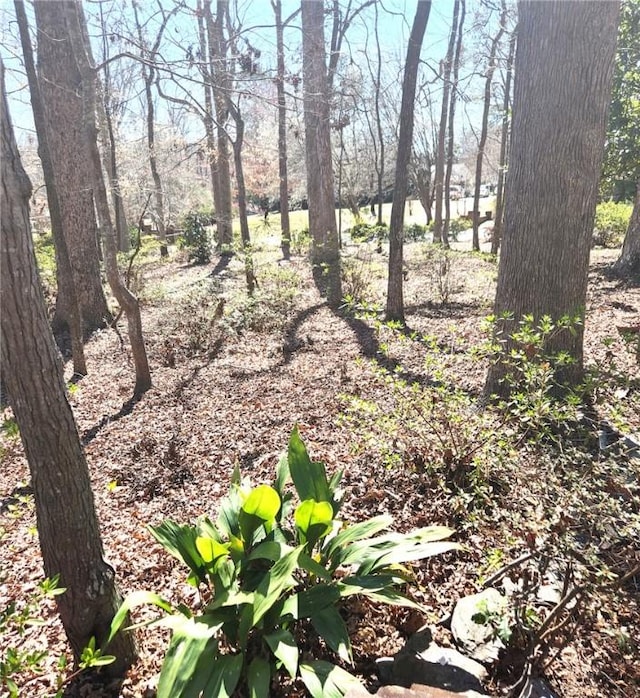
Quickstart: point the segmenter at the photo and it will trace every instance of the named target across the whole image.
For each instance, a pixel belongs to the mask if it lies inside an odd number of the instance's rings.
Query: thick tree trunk
[[[142,330],[142,323],[138,300],[125,285],[121,278],[117,262],[117,242],[111,219],[107,195],[102,172],[102,165],[97,144],[96,113],[96,85],[97,77],[92,64],[92,54],[81,5],[71,2],[65,9],[70,41],[70,48],[73,52],[81,82],[84,110],[82,123],[84,128],[83,136],[89,154],[91,167],[89,172],[94,204],[98,215],[104,242],[104,254],[107,279],[114,296],[126,315],[128,327],[128,334],[135,371],[134,398],[138,398],[151,387],[151,377]]]
[[[499,28],[491,44],[485,83],[482,122],[476,164],[473,211],[473,219],[472,248],[475,252],[480,250],[479,235],[479,203],[484,155],[488,133],[489,110],[491,105],[491,86],[496,65],[496,57],[499,44],[505,30],[506,15],[507,13],[506,0],[503,0]]]
[[[514,30],[509,43],[508,62],[504,87],[503,104],[503,114],[501,130],[501,143],[499,161],[498,179],[496,191],[495,221],[491,244],[491,254],[497,255],[499,249],[502,232],[504,209],[504,191],[508,160],[508,151],[511,117],[510,113],[512,69],[518,30]]]
[[[281,0],[272,0],[272,6],[275,14],[276,32],[277,66],[277,79],[276,77],[278,112],[278,147],[279,187],[281,226],[281,247],[284,259],[288,260],[290,256],[291,238],[289,208],[287,147],[287,115],[285,89],[285,73],[283,25]]]
[[[396,165],[394,191],[390,223],[390,239],[386,319],[404,322],[403,281],[403,233],[404,211],[407,188],[409,163],[411,155],[413,135],[415,94],[422,43],[431,8],[431,0],[419,0],[408,44],[403,81],[399,136]]]
[[[621,254],[614,266],[614,271],[620,276],[628,278],[635,276],[640,276],[640,180],[637,185],[637,189],[633,211],[625,237]]]
[[[77,89],[80,79],[70,51],[63,10],[70,0],[37,0],[34,5],[37,28],[37,50],[39,83],[47,122],[49,126],[47,136],[59,201],[63,229],[73,273],[85,334],[105,325],[110,316],[101,281],[97,228],[90,187],[89,156],[79,133],[82,129],[82,101]],[[54,328],[62,328],[69,323],[70,300],[64,296],[64,283],[59,291]],[[53,123],[64,124],[64,127],[53,127]]]
[[[433,227],[433,243],[444,242],[448,247],[448,239],[443,236],[443,196],[447,194],[444,190],[445,154],[447,122],[451,84],[450,80],[459,11],[459,0],[454,2],[454,11],[451,31],[449,37],[447,52],[444,63],[443,84],[443,91],[440,121],[438,133],[434,179],[434,187],[435,207]]]
[[[317,285],[331,306],[337,308],[342,300],[340,269],[340,248],[335,216],[335,210],[332,154],[330,134],[330,111],[324,39],[324,11],[323,4],[314,0],[302,0],[304,111],[306,154],[307,187],[309,208],[309,229],[312,240],[311,260]]]
[[[74,372],[78,376],[87,375],[87,370],[83,344],[83,333],[81,311],[74,283],[70,259],[64,234],[59,201],[47,137],[47,125],[36,72],[31,41],[25,9],[24,2],[16,0],[15,7],[31,98],[31,102],[38,139],[38,150],[45,179],[52,232],[57,253],[59,284],[63,294],[68,299],[69,323]]]
[[[9,118],[5,94],[3,68],[0,63],[1,94],[0,125],[2,131],[0,161],[1,173],[1,240],[0,245],[1,350],[2,366],[29,465],[36,507],[38,531],[46,576],[60,575],[60,583],[67,591],[56,598],[60,616],[76,660],[93,636],[98,646],[107,638],[111,621],[121,601],[114,579],[114,570],[105,562],[86,460],[65,390],[61,363],[48,324],[45,306],[37,273],[29,220],[28,204],[31,186],[21,164]],[[115,676],[121,676],[136,657],[133,635],[119,634],[109,648],[109,652],[116,655],[118,662],[105,668]]]
[[[498,318],[510,312],[514,319],[500,322],[497,330],[507,337],[524,314],[531,314],[537,321],[545,314],[556,320],[564,316],[584,317],[590,248],[607,119],[619,10],[619,2],[520,2],[518,36],[514,71],[515,84],[509,179],[505,204],[505,226],[499,269],[495,309]],[[582,377],[583,327],[578,325],[575,332],[563,331],[554,336],[548,348],[552,351],[567,351],[576,361],[556,376],[563,384],[577,381]],[[509,387],[502,382],[507,367],[499,361],[489,369],[485,394],[506,393]]]

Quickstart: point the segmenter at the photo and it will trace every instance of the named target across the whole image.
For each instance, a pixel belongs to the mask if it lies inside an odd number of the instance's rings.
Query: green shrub
[[[249,486],[235,471],[229,495],[223,502],[216,523],[203,516],[195,525],[181,525],[169,520],[150,529],[155,538],[190,569],[189,582],[206,590],[204,608],[198,616],[182,605],[175,608],[155,593],[137,591],[126,600],[113,622],[112,635],[119,629],[132,607],[152,603],[170,615],[162,622],[172,629],[172,639],[163,663],[158,686],[158,698],[179,698],[198,695],[217,696],[241,695],[267,698],[283,669],[294,681],[299,677],[314,698],[341,696],[359,680],[331,661],[307,658],[300,645],[303,635],[318,635],[340,660],[350,663],[352,652],[346,623],[338,610],[341,600],[356,594],[386,603],[416,607],[401,591],[408,575],[401,565],[459,547],[455,543],[442,542],[452,531],[441,527],[423,528],[408,534],[381,533],[390,527],[392,517],[380,516],[350,526],[337,518],[343,496],[338,489],[341,472],[327,479],[324,463],[312,461],[295,428],[286,455],[281,458],[273,485]],[[299,501],[295,501],[289,480]]]
[[[211,258],[211,241],[206,227],[208,220],[204,214],[197,212],[190,212],[185,217],[183,224],[184,233],[179,240],[179,247],[188,250],[188,257],[189,261],[193,261],[197,264],[206,264],[210,262]]]
[[[593,238],[593,244],[609,248],[615,248],[621,246],[627,229],[633,208],[631,204],[608,201],[598,204],[596,211]]]
[[[408,226],[405,226],[403,230],[404,236],[404,241],[411,242],[424,241],[428,230],[427,226],[415,223]]]
[[[373,241],[378,241],[387,240],[389,235],[388,227],[386,223],[379,225],[362,222],[355,225],[346,231],[350,234],[352,240],[356,242]]]
[[[308,228],[302,228],[304,229],[291,231],[290,250],[293,255],[300,256],[308,254],[311,243],[311,237]]]

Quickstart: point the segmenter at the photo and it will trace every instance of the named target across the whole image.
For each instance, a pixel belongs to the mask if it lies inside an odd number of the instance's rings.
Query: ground
[[[89,375],[70,389],[70,397],[87,453],[106,551],[123,592],[149,588],[175,601],[195,603],[194,589],[185,584],[185,570],[153,541],[146,527],[170,517],[185,523],[205,513],[214,517],[235,465],[255,482],[269,482],[293,426],[297,424],[313,457],[325,461],[330,472],[344,468],[345,518],[355,520],[389,511],[400,531],[433,523],[452,526],[465,549],[415,566],[416,597],[426,608],[422,617],[361,604],[344,610],[353,638],[356,669],[374,688],[373,660],[394,653],[421,623],[433,624],[442,642],[448,642],[444,627],[457,597],[478,590],[483,579],[527,550],[563,565],[569,545],[581,545],[621,578],[638,564],[639,463],[614,450],[610,456],[591,448],[563,449],[517,435],[522,423],[506,424],[497,416],[481,417],[477,406],[488,358],[471,350],[484,340],[483,320],[491,311],[497,267],[487,256],[460,252],[445,258],[421,243],[408,244],[406,267],[407,333],[381,324],[373,313],[383,298],[385,257],[355,244],[345,246],[345,294],[351,297],[351,308],[332,313],[317,295],[304,254],[284,263],[266,242],[255,247],[254,262],[259,287],[254,300],[245,297],[243,259],[214,258],[209,266],[190,266],[177,251],[169,262],[147,262],[136,274],[154,386],[138,403],[129,404],[134,382],[124,327],[97,332],[86,345]],[[639,695],[640,577],[632,573],[617,587],[614,579],[594,581],[589,562],[577,579],[589,589],[568,645],[546,671],[548,681],[562,698],[629,697]],[[630,433],[640,434],[637,360],[617,328],[640,325],[640,290],[607,276],[616,252],[597,250],[592,255],[585,347],[587,365],[601,367],[594,389],[597,416]],[[0,609],[13,601],[22,609],[42,576],[27,464],[6,409],[0,475]],[[38,670],[16,675],[21,697],[54,696],[59,657],[69,651],[50,601],[39,608],[44,624],[17,634],[15,617],[8,617],[0,642],[0,656],[12,645],[22,651],[47,650]],[[124,697],[152,696],[167,638],[161,631],[144,630],[140,636],[140,659],[119,691]],[[439,409],[432,394],[427,407],[400,381],[415,382],[426,392],[437,383],[450,385],[456,400]],[[105,690],[80,681],[67,695],[108,695]],[[496,694],[513,678],[496,672],[487,690]],[[392,420],[414,409],[413,418]],[[297,695],[291,686],[283,694]]]

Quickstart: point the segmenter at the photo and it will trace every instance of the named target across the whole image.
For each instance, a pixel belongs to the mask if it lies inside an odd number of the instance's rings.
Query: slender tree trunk
[[[460,60],[462,45],[462,35],[466,13],[466,0],[460,0],[461,7],[459,21],[457,22],[457,36],[455,49],[455,53],[453,59],[453,75],[450,94],[450,102],[448,112],[448,130],[446,164],[444,183],[445,209],[445,217],[442,237],[444,246],[449,249],[449,230],[451,217],[450,206],[450,189],[453,165],[454,145],[454,128],[455,112],[458,90]],[[457,20],[454,17],[454,26]]]
[[[226,43],[224,39],[224,19],[228,4],[227,0],[217,0],[216,17],[214,21],[211,8],[211,0],[204,0],[204,13],[207,32],[209,55],[209,69],[212,80],[212,89],[215,107],[217,134],[217,177],[219,197],[217,204],[217,220],[218,244],[228,252],[233,244],[231,183],[230,170],[229,139],[225,127],[229,117],[227,99],[228,84],[226,61]]]
[[[242,150],[244,139],[244,130],[245,126],[240,112],[237,106],[230,104],[229,108],[234,120],[236,133],[235,139],[232,143],[234,158],[238,206],[238,213],[241,231],[241,240],[244,247],[248,246],[251,242],[247,215],[246,192],[242,154]]]
[[[418,0],[416,12],[408,44],[403,81],[399,136],[395,176],[395,182],[390,225],[390,240],[388,284],[386,311],[386,319],[404,322],[403,282],[403,233],[404,211],[407,189],[409,161],[411,156],[413,136],[415,95],[421,48],[431,8],[431,0]]]
[[[499,249],[502,232],[504,209],[504,191],[508,162],[508,149],[511,119],[510,114],[512,71],[518,29],[514,29],[509,44],[508,62],[504,87],[503,110],[501,137],[500,157],[496,195],[495,219],[491,247],[491,254],[497,255]]]
[[[633,211],[625,237],[621,254],[613,267],[615,272],[620,276],[628,278],[640,275],[640,180],[637,185],[637,189]]]
[[[590,249],[610,97],[619,10],[619,2],[520,2],[518,36],[514,69],[514,96],[509,179],[505,202],[505,224],[494,314],[499,318],[510,312],[512,319],[499,321],[496,329],[505,340],[508,353],[514,344],[509,337],[523,315],[531,314],[535,321],[546,315],[556,320],[564,316],[584,318]],[[562,383],[571,384],[582,379],[583,325],[554,334],[547,349],[554,352],[565,351],[576,363],[558,369],[557,379]],[[509,387],[503,380],[507,369],[501,360],[489,369],[485,390],[487,395],[508,393]]]
[[[82,101],[77,89],[80,80],[68,42],[68,36],[63,17],[65,7],[70,0],[37,0],[34,4],[37,29],[37,54],[40,91],[48,126],[47,137],[59,202],[63,232],[73,273],[74,283],[81,312],[85,335],[102,326],[111,318],[102,286],[97,228],[90,187],[89,158],[84,141],[80,136],[82,125]],[[55,330],[64,328],[69,323],[71,302],[64,295],[64,282],[60,288],[53,325]],[[63,261],[59,252],[56,261]],[[52,128],[53,123],[65,125]]]
[[[61,363],[48,324],[45,305],[38,277],[29,220],[28,204],[31,186],[21,163],[9,117],[4,82],[4,70],[0,62],[1,101],[0,106],[1,147],[0,158],[0,186],[1,238],[0,243],[1,355],[4,374],[30,470],[37,516],[37,526],[46,576],[60,575],[60,584],[67,590],[56,598],[61,620],[76,660],[93,637],[99,647],[108,635],[111,621],[121,601],[115,582],[115,572],[105,561],[86,460],[71,409],[66,396]],[[113,676],[121,676],[137,656],[133,635],[120,633],[107,650],[118,658],[106,671]]]
[[[278,108],[278,146],[279,186],[281,225],[281,247],[284,259],[290,259],[291,235],[290,227],[289,206],[286,123],[287,119],[285,85],[284,36],[283,38],[284,27],[282,16],[281,0],[272,0],[272,7],[275,13],[276,31],[277,65],[277,76],[276,80]]]
[[[482,123],[476,162],[475,183],[474,193],[472,247],[474,251],[480,251],[479,234],[479,203],[484,153],[488,132],[488,121],[491,102],[491,86],[496,66],[496,57],[499,44],[504,33],[507,13],[506,0],[502,0],[502,6],[499,29],[491,44],[485,83]]]
[[[117,262],[117,244],[115,232],[112,225],[106,190],[102,173],[102,165],[97,145],[96,112],[96,77],[82,6],[73,2],[66,8],[66,19],[68,27],[71,48],[74,52],[78,72],[81,77],[84,111],[83,117],[84,137],[91,160],[90,182],[93,189],[93,198],[101,228],[104,242],[104,254],[107,279],[113,294],[127,316],[128,332],[135,372],[134,398],[138,398],[151,387],[151,377],[142,330],[142,323],[138,300],[125,285],[121,278]]]
[[[30,90],[31,102],[38,139],[38,150],[45,179],[52,232],[58,254],[58,277],[60,286],[64,294],[69,300],[69,325],[72,351],[74,374],[81,376],[88,374],[84,352],[81,311],[76,292],[68,250],[64,235],[60,207],[48,143],[46,118],[38,84],[28,23],[23,1],[16,0],[15,7],[25,66]]]
[[[340,250],[335,215],[334,184],[330,130],[330,109],[324,39],[324,4],[310,0],[302,0],[303,68],[307,187],[309,208],[309,229],[312,240],[311,260],[316,283],[331,307],[337,308],[342,300],[340,268]]]
[[[446,195],[444,191],[445,151],[447,122],[447,118],[451,85],[450,80],[459,12],[459,0],[454,2],[454,10],[451,30],[444,64],[443,81],[443,92],[437,145],[434,180],[434,187],[435,207],[433,229],[433,243],[439,243],[444,242],[448,247],[448,240],[443,235],[443,197]]]
[[[381,92],[382,68],[382,57],[379,33],[379,22],[378,5],[376,2],[375,7],[375,34],[377,61],[374,102],[379,154],[379,163],[376,167],[377,183],[378,202],[377,225],[381,228],[383,221],[382,215],[383,197],[383,186],[385,163],[385,140],[382,123],[380,102]],[[380,232],[378,236],[378,242],[377,251],[382,253],[382,233]]]

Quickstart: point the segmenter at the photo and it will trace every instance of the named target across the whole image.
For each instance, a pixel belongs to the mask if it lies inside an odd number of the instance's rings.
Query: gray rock
[[[559,698],[558,694],[552,691],[548,685],[544,680],[537,678],[530,680],[521,693],[521,698]]]
[[[451,621],[451,631],[454,637],[456,644],[463,652],[479,662],[490,663],[496,660],[500,651],[505,646],[496,635],[496,627],[508,612],[508,600],[492,587],[481,592],[462,598],[456,604]],[[488,616],[488,622],[478,622],[478,615]]]
[[[410,688],[397,686],[383,686],[375,695],[379,698],[489,698],[486,694],[482,694],[472,691],[463,693],[440,689],[435,687],[419,684],[412,684]],[[363,689],[355,689],[348,692],[344,698],[370,698],[372,695]]]

